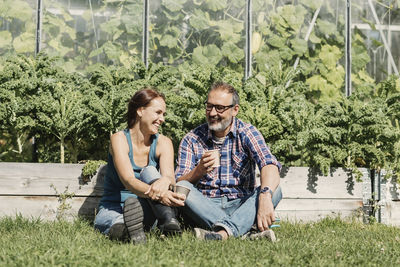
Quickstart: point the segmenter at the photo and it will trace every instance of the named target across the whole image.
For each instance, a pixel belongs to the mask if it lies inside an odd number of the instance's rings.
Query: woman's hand
[[[167,191],[159,201],[161,203],[167,206],[175,207],[179,207],[184,206],[184,202],[186,198],[187,197],[183,194],[177,193],[171,191]]]
[[[161,200],[165,193],[166,194],[168,192],[169,184],[170,186],[170,181],[169,179],[165,177],[162,177],[150,185],[149,189],[145,192],[145,196],[146,195],[151,199],[157,201]]]

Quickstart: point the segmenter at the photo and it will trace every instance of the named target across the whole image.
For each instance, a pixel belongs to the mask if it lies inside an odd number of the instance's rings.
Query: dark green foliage
[[[1,160],[30,161],[29,138],[36,135],[38,141],[40,161],[59,161],[63,143],[65,147],[65,162],[75,162],[82,160],[106,159],[110,134],[126,127],[127,102],[136,91],[147,86],[155,86],[166,95],[167,109],[166,120],[160,131],[172,139],[176,153],[182,136],[205,121],[204,103],[209,88],[216,80],[230,83],[238,90],[241,103],[238,117],[256,126],[264,136],[272,151],[285,166],[317,166],[327,175],[330,167],[347,167],[357,173],[356,167],[365,167],[373,169],[385,169],[399,174],[400,166],[400,86],[398,78],[393,76],[384,81],[374,90],[362,90],[347,98],[341,95],[333,100],[318,97],[303,80],[302,69],[283,68],[279,65],[256,73],[249,79],[244,81],[242,73],[229,68],[184,63],[177,67],[152,64],[147,68],[140,62],[134,62],[129,68],[96,66],[91,69],[86,78],[79,74],[66,72],[56,66],[55,59],[42,55],[35,59],[21,56],[9,59],[0,73],[0,93],[1,142],[7,144],[1,148]],[[24,156],[16,156],[15,151],[19,144],[29,144],[20,146]]]

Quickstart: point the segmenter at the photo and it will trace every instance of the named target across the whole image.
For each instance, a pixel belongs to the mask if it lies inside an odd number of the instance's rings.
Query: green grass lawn
[[[135,246],[128,243],[113,242],[94,230],[88,222],[80,220],[72,223],[64,222],[42,222],[38,220],[29,220],[18,217],[16,219],[6,218],[0,220],[0,266],[51,266],[55,265],[72,266],[224,266],[378,266],[400,266],[400,229],[379,224],[367,225],[357,222],[346,222],[339,219],[325,219],[317,223],[297,224],[281,222],[281,228],[274,228],[278,240],[275,244],[265,240],[252,241],[248,240],[232,239],[223,242],[213,241],[197,241],[191,231],[185,231],[181,237],[177,237],[162,239],[158,238],[156,233],[149,233],[147,244]]]

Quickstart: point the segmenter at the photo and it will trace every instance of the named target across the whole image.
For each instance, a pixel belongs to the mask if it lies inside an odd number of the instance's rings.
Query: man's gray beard
[[[222,131],[229,127],[233,119],[234,118],[229,119],[229,118],[226,119],[221,121],[217,123],[212,125],[208,122],[208,126],[210,130],[215,131]]]

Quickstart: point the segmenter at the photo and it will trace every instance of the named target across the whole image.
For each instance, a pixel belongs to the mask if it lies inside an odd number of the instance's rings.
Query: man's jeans
[[[181,181],[176,184],[189,187],[191,190],[185,202],[185,206],[182,208],[185,214],[191,218],[195,222],[197,226],[208,229],[217,230],[222,228],[227,231],[228,235],[237,237],[243,235],[249,231],[255,222],[258,204],[258,196],[260,191],[260,187],[257,188],[254,193],[246,198],[230,200],[226,197],[210,198],[205,196],[195,187],[189,181]],[[272,202],[275,209],[282,198],[281,188],[279,186],[275,191],[272,197]]]

